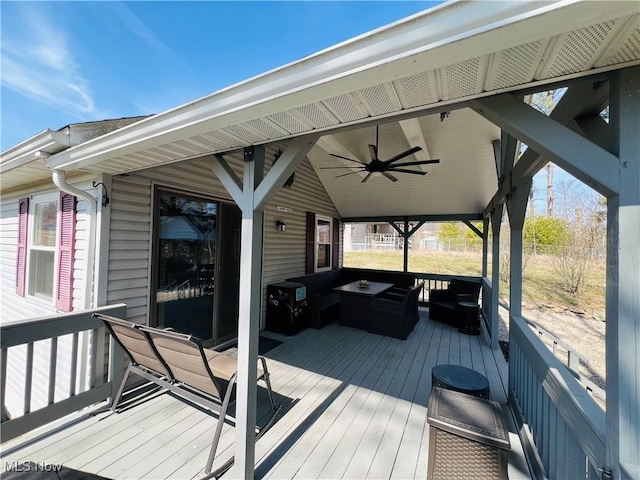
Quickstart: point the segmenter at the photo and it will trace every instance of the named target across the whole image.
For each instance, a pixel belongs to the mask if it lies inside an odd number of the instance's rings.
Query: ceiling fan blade
[[[363,169],[366,167],[362,166],[341,166],[335,167],[337,166],[333,166],[331,167],[318,167],[321,169],[350,169],[359,168]]]
[[[369,149],[370,155],[372,160],[377,160],[378,158],[377,151],[377,147],[374,145],[369,144]]]
[[[361,183],[363,183],[367,182],[367,180],[371,177],[372,173],[373,172],[369,172],[365,178],[363,179]]]
[[[366,163],[359,160],[351,159],[347,157],[342,156],[335,154],[328,154],[331,156],[342,159],[350,161],[364,165],[366,165]]]
[[[387,178],[393,182],[396,182],[398,179],[386,171],[381,173]]]
[[[418,146],[416,146],[404,152],[399,154],[384,162],[386,164],[384,165],[389,165],[396,161],[411,155],[417,152],[422,150],[422,148]]]
[[[416,165],[433,164],[440,163],[440,159],[434,159],[432,160],[427,160],[410,162],[394,164],[389,167],[396,167],[409,166]]]
[[[421,175],[425,175],[428,173],[426,172],[418,171],[406,169],[399,169],[393,168],[388,171],[396,172],[407,173]]]
[[[339,175],[333,178],[345,177],[343,176],[345,176],[354,174],[359,173],[361,172],[359,171],[354,171],[344,174]]]

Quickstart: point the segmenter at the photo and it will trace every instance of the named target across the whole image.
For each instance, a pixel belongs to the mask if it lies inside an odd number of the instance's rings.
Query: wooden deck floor
[[[319,330],[307,329],[267,353],[273,388],[283,409],[277,422],[256,444],[256,478],[400,478],[426,478],[428,445],[427,402],[431,384],[430,369],[441,362],[459,364],[483,372],[490,381],[492,399],[506,403],[505,389],[507,366],[499,351],[493,352],[480,338],[462,335],[449,326],[427,320],[425,311],[421,311],[421,321],[408,339],[403,341],[333,324]],[[198,476],[205,464],[216,420],[212,416],[165,393],[158,392],[145,398],[144,402],[117,414],[103,413],[76,422],[26,445],[13,442],[3,446],[2,471],[14,462],[28,461],[58,464],[115,479],[190,478]],[[530,478],[517,434],[511,433],[510,479]],[[214,468],[233,455],[234,429],[228,424],[224,429]],[[259,390],[259,416],[264,422],[268,412],[264,388]],[[232,470],[223,478],[233,478]]]

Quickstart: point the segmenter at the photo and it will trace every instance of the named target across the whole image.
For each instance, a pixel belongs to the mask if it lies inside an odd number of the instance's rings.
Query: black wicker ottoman
[[[427,421],[429,425],[428,479],[466,480],[471,479],[482,480],[508,479],[508,454],[510,443],[502,409],[499,403],[457,392],[436,387],[431,392],[429,400]]]
[[[439,387],[448,389],[487,399],[490,399],[490,391],[488,379],[483,375],[476,371],[462,366],[450,364],[435,365],[432,369],[432,387]]]
[[[456,315],[458,318],[459,332],[469,335],[480,335],[481,329],[479,315],[480,307],[477,303],[471,302],[458,302],[456,305]]]

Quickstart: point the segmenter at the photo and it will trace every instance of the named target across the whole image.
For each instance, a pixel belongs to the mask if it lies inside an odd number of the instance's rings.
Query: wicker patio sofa
[[[116,411],[129,376],[135,374],[172,392],[189,402],[193,402],[217,413],[218,419],[207,463],[204,471],[205,477],[218,477],[233,465],[233,457],[213,473],[212,468],[218,444],[229,406],[235,400],[236,360],[219,352],[203,348],[201,342],[191,335],[144,326],[107,315],[94,313],[93,316],[102,320],[115,340],[123,349],[130,360],[126,373],[116,396],[112,401],[111,410]],[[281,407],[275,404],[265,357],[258,357],[261,365],[257,372],[257,380],[265,382],[272,414],[266,424],[256,432],[259,439],[273,423]]]
[[[307,309],[307,324],[315,328],[321,328],[333,319],[338,317],[340,297],[339,292],[334,292],[333,288],[359,280],[366,280],[373,282],[393,283],[397,287],[408,289],[414,286],[416,281],[415,275],[404,272],[351,268],[342,268],[334,270],[314,273],[286,279],[287,281],[305,284],[308,304]]]

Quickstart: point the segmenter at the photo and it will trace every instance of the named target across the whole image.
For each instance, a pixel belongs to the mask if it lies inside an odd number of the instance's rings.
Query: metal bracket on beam
[[[248,163],[254,161],[255,157],[255,147],[253,146],[249,146],[244,148],[244,161]]]

